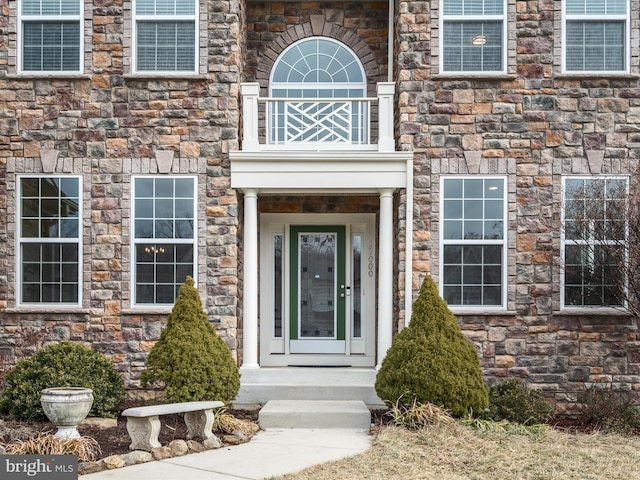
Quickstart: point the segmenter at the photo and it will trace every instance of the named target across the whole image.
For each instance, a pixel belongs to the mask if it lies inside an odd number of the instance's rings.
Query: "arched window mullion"
[[[369,140],[368,102],[356,98],[366,98],[367,89],[365,72],[361,62],[354,52],[344,44],[334,39],[313,37],[298,41],[283,51],[276,60],[270,76],[269,93],[274,99],[269,108],[269,142],[275,144],[294,144],[335,143],[366,144]]]

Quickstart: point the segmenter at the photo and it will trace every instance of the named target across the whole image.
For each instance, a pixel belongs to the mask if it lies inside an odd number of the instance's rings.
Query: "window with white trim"
[[[506,72],[506,0],[441,0],[440,31],[441,73],[454,73],[458,72],[477,73],[501,73]]]
[[[620,295],[618,276],[624,274],[619,263],[624,260],[626,249],[626,229],[625,200],[628,190],[628,179],[624,177],[565,177],[563,181],[563,223],[562,246],[563,285],[561,297],[563,307],[621,306],[623,302]]]
[[[625,73],[629,71],[629,33],[630,27],[629,0],[567,0],[562,2],[563,8],[563,64],[565,72],[611,72]]]
[[[444,177],[441,183],[441,273],[440,278],[442,297],[452,306],[469,307],[473,306],[494,307],[503,307],[506,303],[506,194],[505,179],[501,177]]]
[[[198,0],[133,0],[133,12],[134,68],[135,72],[197,73],[198,57],[198,8]]]
[[[180,288],[187,276],[195,277],[196,237],[195,213],[196,209],[196,179],[192,177],[145,177],[133,177],[133,265],[133,296],[135,305],[164,305],[173,304]]]
[[[82,69],[83,35],[83,5],[81,0],[20,0],[18,5],[19,17],[19,48],[21,52],[18,56],[19,69],[23,72],[54,73],[81,73]]]
[[[61,304],[80,305],[81,277],[80,269],[81,249],[81,223],[80,178],[70,176],[52,176],[50,177],[21,177],[18,181],[19,214],[18,247],[19,304]]]

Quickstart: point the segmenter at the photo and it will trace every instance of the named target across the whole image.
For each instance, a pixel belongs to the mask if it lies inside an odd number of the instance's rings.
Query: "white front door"
[[[266,366],[308,365],[331,366],[375,366],[375,214],[338,215],[334,214],[263,214],[261,218],[260,313],[260,364]]]

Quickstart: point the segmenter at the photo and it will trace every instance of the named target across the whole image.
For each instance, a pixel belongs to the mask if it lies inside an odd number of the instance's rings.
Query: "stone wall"
[[[397,56],[398,112],[397,136],[399,149],[415,151],[414,180],[414,294],[427,273],[438,279],[440,176],[462,174],[502,174],[508,176],[508,301],[506,311],[499,314],[457,312],[462,329],[477,347],[487,379],[492,383],[506,376],[520,376],[555,399],[560,411],[567,411],[578,398],[578,393],[596,382],[635,392],[640,399],[640,336],[637,319],[616,311],[563,311],[560,306],[561,177],[569,175],[624,174],[635,171],[640,153],[640,85],[638,81],[638,30],[632,33],[632,75],[572,77],[560,74],[561,3],[548,0],[533,2],[508,1],[509,47],[507,74],[498,78],[458,78],[438,73],[438,24],[436,20],[438,2],[400,1],[397,6],[397,45],[402,46]],[[638,12],[638,1],[631,1],[632,19]]]
[[[68,338],[89,343],[115,360],[130,386],[136,387],[145,356],[158,336],[169,309],[133,311],[130,298],[131,264],[130,241],[131,176],[140,173],[158,174],[158,157],[169,152],[172,158],[169,174],[197,176],[198,246],[197,283],[211,322],[218,328],[236,356],[238,352],[238,194],[230,188],[228,150],[239,148],[239,85],[243,64],[241,46],[244,42],[244,4],[234,0],[200,1],[199,73],[171,78],[131,73],[131,2],[127,0],[94,0],[85,2],[85,67],[82,75],[51,78],[16,74],[16,1],[0,0],[0,181],[0,349],[11,354],[18,326],[40,328],[54,326],[52,341]],[[81,174],[83,191],[83,289],[82,308],[53,310],[19,307],[16,300],[16,177],[21,174]],[[41,160],[48,155],[56,159],[51,171]]]
[[[388,4],[384,2],[279,2],[250,2],[247,6],[247,63],[245,73],[245,81],[261,81],[261,86],[266,87],[270,66],[281,51],[296,40],[314,35],[324,35],[344,42],[356,52],[364,63],[368,82],[372,85],[379,81],[386,81],[388,52]],[[368,61],[372,65],[367,68]]]
[[[240,356],[242,214],[237,192],[230,188],[228,152],[240,146],[239,82],[258,81],[265,88],[270,64],[293,40],[323,33],[356,48],[365,66],[370,87],[387,79],[387,2],[243,2],[227,0],[201,1],[199,74],[170,79],[131,74],[131,2],[127,0],[86,0],[84,72],[71,78],[41,78],[16,75],[16,1],[0,0],[0,339],[0,351],[11,352],[19,327],[50,328],[54,341],[67,338],[90,343],[116,360],[130,387],[136,387],[145,356],[158,336],[168,311],[135,311],[130,305],[130,177],[137,173],[158,173],[158,152],[172,152],[171,174],[198,177],[198,286],[211,322],[216,325],[236,356]],[[439,0],[396,2],[394,76],[396,83],[397,149],[414,152],[412,281],[414,296],[427,273],[438,280],[440,177],[459,174],[500,174],[508,177],[508,300],[505,312],[459,312],[460,325],[478,350],[488,382],[519,375],[554,399],[561,411],[568,411],[580,392],[594,382],[640,392],[640,338],[638,320],[616,311],[562,311],[560,304],[561,181],[564,175],[626,174],[635,170],[640,154],[640,35],[636,19],[632,23],[630,76],[570,76],[561,74],[561,1],[508,0],[508,50],[506,74],[496,78],[469,78],[439,73]],[[54,173],[81,174],[84,196],[84,292],[82,308],[48,311],[18,307],[15,296],[16,176],[44,172],[42,158],[55,155]],[[376,197],[259,197],[260,212],[377,211]],[[404,219],[406,191],[395,195],[397,266],[402,273],[407,258]],[[397,275],[395,301],[398,325],[404,325],[404,277]],[[640,16],[640,1],[631,0],[632,20]]]

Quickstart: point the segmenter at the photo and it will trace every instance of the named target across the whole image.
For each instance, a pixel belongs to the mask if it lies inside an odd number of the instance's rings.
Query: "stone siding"
[[[462,329],[476,346],[490,384],[508,376],[519,376],[554,399],[560,411],[569,411],[581,392],[594,382],[636,392],[640,399],[640,373],[638,319],[613,311],[560,309],[561,182],[564,175],[626,174],[636,169],[640,155],[640,86],[637,75],[599,76],[571,76],[560,74],[561,3],[548,0],[530,2],[508,1],[509,44],[516,56],[510,56],[506,75],[496,78],[456,78],[438,72],[437,2],[398,2],[397,44],[404,46],[397,56],[396,71],[398,86],[398,148],[415,151],[414,180],[414,295],[426,274],[439,278],[439,228],[440,176],[466,174],[500,174],[508,176],[508,256],[507,309],[499,314],[457,312]],[[631,72],[638,72],[638,32],[636,24],[632,36]],[[638,11],[638,1],[631,1],[632,19]]]
[[[370,95],[375,93],[375,83],[387,80],[388,3],[384,2],[245,2],[233,0],[201,0],[198,73],[168,79],[131,73],[131,0],[86,0],[84,20],[84,68],[81,75],[50,78],[17,74],[16,0],[0,0],[0,303],[0,351],[11,354],[20,327],[46,329],[54,340],[69,339],[89,343],[115,360],[129,387],[136,388],[146,355],[158,337],[169,310],[137,311],[129,298],[131,278],[131,175],[159,172],[157,157],[172,154],[170,173],[198,178],[198,285],[207,313],[240,361],[241,355],[242,199],[231,187],[228,151],[241,148],[240,81],[260,82],[265,96],[270,69],[278,54],[296,40],[321,34],[342,41],[356,51],[366,71]],[[393,77],[396,82],[396,149],[413,152],[413,250],[407,253],[405,214],[408,192],[400,191],[394,196],[395,256],[394,322],[404,326],[404,267],[410,255],[414,297],[427,273],[438,280],[440,256],[440,181],[442,176],[489,174],[507,177],[508,228],[507,305],[502,312],[457,312],[462,330],[477,347],[488,382],[511,376],[520,376],[551,398],[561,411],[570,411],[580,392],[594,382],[634,391],[640,398],[640,336],[637,319],[616,311],[560,308],[561,178],[572,175],[627,174],[637,168],[640,157],[640,0],[631,0],[630,75],[562,75],[562,17],[559,0],[508,0],[506,74],[492,77],[451,75],[440,72],[439,1],[400,1],[396,3]],[[16,179],[19,175],[47,173],[42,158],[54,156],[53,174],[80,174],[83,188],[83,277],[85,289],[81,309],[45,309],[21,308],[16,300]],[[380,200],[374,196],[259,196],[259,212],[378,212]]]
[[[157,156],[170,152],[173,158],[168,174],[197,177],[197,259],[195,276],[209,319],[224,337],[236,357],[238,353],[238,193],[230,188],[229,150],[239,149],[239,86],[243,64],[241,46],[244,42],[244,5],[234,0],[200,1],[199,73],[172,78],[131,73],[131,2],[126,0],[87,0],[84,4],[85,53],[83,74],[66,78],[16,74],[16,1],[0,1],[0,155],[0,349],[11,356],[17,326],[40,328],[54,326],[52,340],[70,339],[89,343],[115,360],[130,387],[138,386],[139,370],[143,367],[145,355],[158,338],[169,309],[142,311],[131,309],[131,243],[131,176],[139,173],[158,174]],[[22,174],[80,174],[83,191],[82,241],[84,250],[82,308],[56,310],[19,307],[16,300],[16,177]],[[52,171],[46,170],[41,159],[52,152],[56,161]]]

